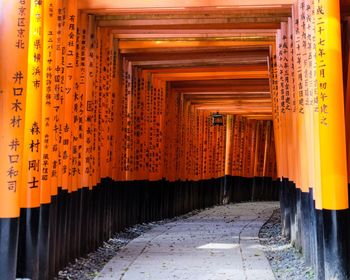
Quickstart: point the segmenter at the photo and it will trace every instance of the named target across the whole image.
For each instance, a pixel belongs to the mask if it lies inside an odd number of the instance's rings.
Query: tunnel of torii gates
[[[0,0],[0,6],[0,253],[0,278],[50,279],[70,261],[95,249],[113,234],[133,224],[175,216],[199,208],[230,202],[281,199],[283,232],[304,255],[307,263],[314,267],[318,279],[349,279],[350,229],[348,197],[348,154],[350,126],[349,51],[350,42],[349,1],[323,0],[247,0],[177,1],[45,0]],[[223,125],[214,125],[212,120],[223,121]]]

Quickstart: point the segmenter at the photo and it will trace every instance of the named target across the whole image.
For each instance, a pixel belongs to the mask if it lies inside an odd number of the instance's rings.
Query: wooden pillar
[[[346,251],[348,239],[347,228],[348,219],[347,215],[348,203],[348,195],[345,134],[343,85],[342,76],[342,63],[340,17],[340,5],[338,1],[316,0],[316,36],[318,97],[320,145],[321,179],[323,216],[324,226],[324,242],[325,274],[325,279],[345,279],[349,277],[347,269],[348,263],[348,256]]]
[[[30,0],[23,3],[16,1],[2,1],[0,4],[0,59],[1,63],[0,68],[0,154],[4,157],[0,162],[0,237],[0,253],[1,257],[0,264],[0,274],[10,279],[16,278],[16,270],[18,238],[20,207],[19,203],[20,187],[22,184],[22,175],[23,150],[28,148],[24,146],[24,123],[26,107],[27,81],[30,71],[28,74],[28,59],[27,59],[29,40]]]
[[[43,14],[42,5],[36,1],[31,1],[29,33],[28,66],[27,90],[26,99],[26,108],[24,122],[24,141],[23,152],[22,181],[20,187],[21,197],[20,195],[21,218],[19,239],[20,241],[17,272],[19,277],[37,279],[39,271],[39,254],[38,241],[39,219],[40,196],[41,176],[40,162],[41,158],[42,112],[42,63],[42,51],[43,45],[42,34],[42,20]]]

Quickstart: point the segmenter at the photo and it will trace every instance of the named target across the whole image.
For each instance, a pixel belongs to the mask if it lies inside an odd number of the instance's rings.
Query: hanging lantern
[[[212,115],[212,122],[213,126],[222,126],[223,124],[223,116],[217,112],[217,113]]]

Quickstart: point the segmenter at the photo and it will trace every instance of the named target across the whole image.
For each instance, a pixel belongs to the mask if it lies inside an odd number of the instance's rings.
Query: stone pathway
[[[258,233],[263,224],[268,220],[274,210],[278,208],[278,202],[257,202],[251,203],[231,204],[207,209],[191,217],[162,225],[157,226],[129,243],[110,261],[94,280],[112,279],[129,280],[140,280],[147,279],[156,280],[177,279],[200,280],[204,279],[231,280],[264,280],[275,279],[268,261],[265,256],[259,241]]]

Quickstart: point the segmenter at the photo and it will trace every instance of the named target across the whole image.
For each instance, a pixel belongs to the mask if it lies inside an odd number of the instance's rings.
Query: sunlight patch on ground
[[[238,247],[238,244],[221,243],[208,243],[208,244],[197,247],[197,249],[217,249],[224,250],[233,249]]]

